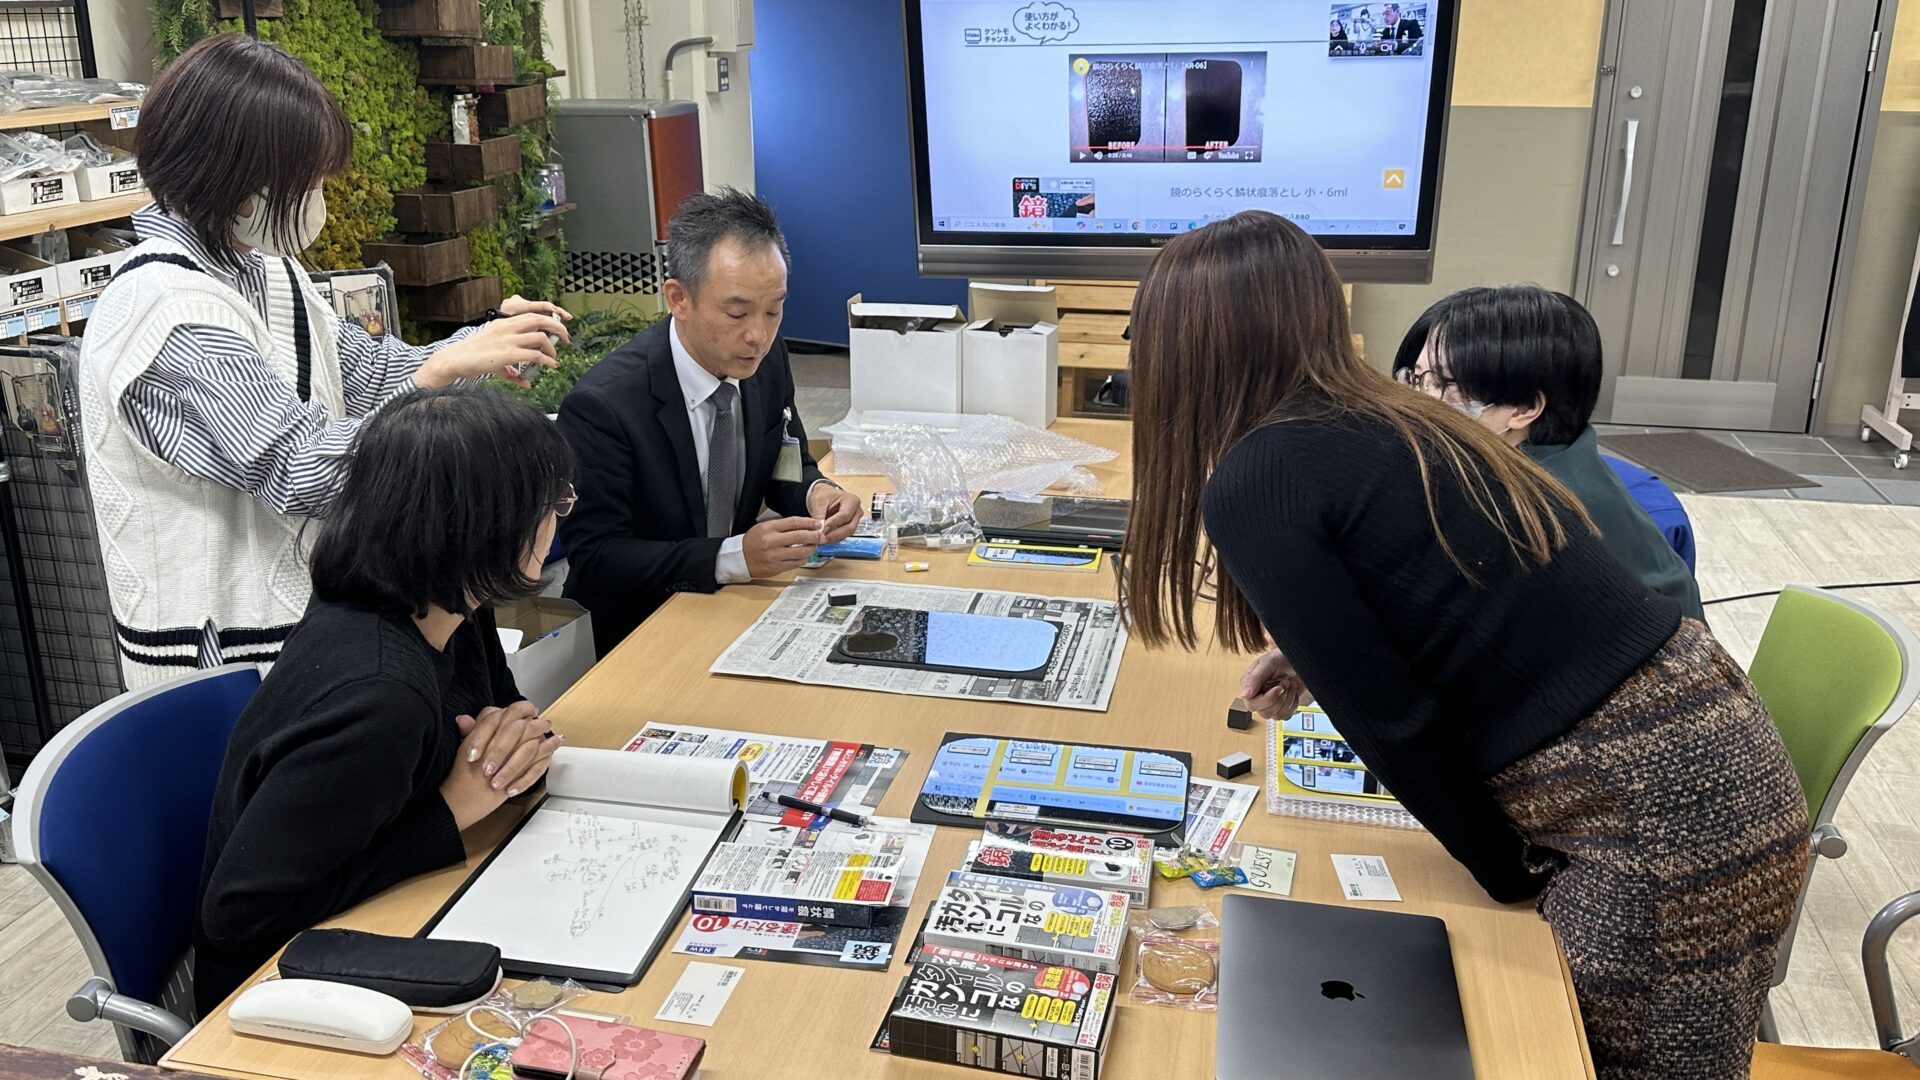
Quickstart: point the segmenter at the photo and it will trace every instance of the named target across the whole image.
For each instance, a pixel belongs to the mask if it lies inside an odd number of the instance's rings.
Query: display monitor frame
[[[1097,236],[1060,233],[1031,233],[1011,239],[1007,233],[934,231],[921,0],[902,0],[915,196],[915,216],[919,271],[924,278],[1075,278],[1137,280],[1172,235],[1123,233]],[[1421,179],[1414,228],[1409,235],[1315,235],[1341,276],[1348,282],[1429,283],[1433,276],[1436,222],[1449,117],[1460,0],[1425,0],[1430,12],[1425,38],[1432,59]]]

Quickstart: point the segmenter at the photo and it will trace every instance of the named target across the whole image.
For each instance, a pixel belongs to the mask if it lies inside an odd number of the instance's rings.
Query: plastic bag
[[[472,1007],[429,1029],[422,1037],[402,1045],[401,1055],[415,1070],[431,1080],[469,1080],[477,1076],[494,1080],[513,1080],[509,1057],[529,1027],[537,1020],[558,1011],[587,993],[580,985],[570,980],[556,982],[539,978],[510,988],[501,988]]]
[[[0,182],[32,176],[38,176],[69,172],[76,167],[75,160],[63,144],[37,131],[22,131],[0,135]]]
[[[83,132],[67,138],[63,145],[69,156],[79,167],[93,167],[109,165],[114,159],[112,152],[92,135]]]
[[[1156,935],[1173,935],[1192,930],[1211,930],[1219,927],[1219,920],[1208,908],[1197,906],[1170,906],[1151,908],[1135,907],[1128,915],[1129,929],[1143,938]]]
[[[883,520],[899,542],[941,549],[970,547],[980,536],[966,479],[955,457],[932,428],[908,426],[875,433],[867,445],[883,461],[896,489],[883,504]]]
[[[146,90],[145,85],[101,78],[81,79],[62,78],[41,72],[19,72],[6,75],[13,94],[24,101],[27,108],[44,108],[143,100]]]
[[[966,486],[973,490],[991,490],[1031,495],[1063,483],[1073,494],[1098,494],[1099,482],[1083,467],[1115,459],[1117,453],[1077,439],[1032,427],[998,414],[971,415],[877,412],[863,414],[853,413],[823,431],[833,437],[835,473],[849,475],[887,473],[884,460],[872,449],[875,440],[900,427],[922,427],[935,432],[960,464]]]
[[[1153,934],[1142,938],[1137,952],[1136,981],[1131,993],[1132,1000],[1144,1004],[1179,1007],[1199,1011],[1211,1011],[1217,1008],[1219,975],[1219,941],[1211,938],[1181,938],[1166,934]]]

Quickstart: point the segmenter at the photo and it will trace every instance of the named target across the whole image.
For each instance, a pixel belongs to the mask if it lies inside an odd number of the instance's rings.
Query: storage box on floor
[[[975,415],[1000,414],[1044,431],[1058,416],[1058,321],[1055,290],[1050,286],[971,284],[968,291],[971,320],[963,335],[962,412]]]

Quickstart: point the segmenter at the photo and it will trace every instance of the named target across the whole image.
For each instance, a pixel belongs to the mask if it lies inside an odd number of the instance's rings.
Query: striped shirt
[[[149,367],[131,384],[118,405],[135,436],[148,450],[186,473],[245,492],[279,513],[306,516],[322,514],[340,491],[361,422],[389,400],[413,388],[413,374],[437,348],[475,332],[470,327],[435,345],[416,348],[389,334],[376,339],[351,320],[338,319],[338,356],[348,416],[332,418],[321,404],[302,400],[296,386],[272,370],[252,342],[227,330],[189,325],[175,330]],[[241,256],[237,275],[215,261],[189,227],[152,207],[134,214],[135,232],[143,240],[158,238],[184,247],[203,270],[245,297],[264,323],[268,318],[266,263],[257,251]]]

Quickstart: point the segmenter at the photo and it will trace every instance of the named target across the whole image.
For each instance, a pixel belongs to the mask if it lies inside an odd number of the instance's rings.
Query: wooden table
[[[1210,776],[1214,759],[1240,749],[1256,758],[1254,782],[1264,775],[1263,734],[1229,730],[1223,720],[1246,658],[1211,651],[1193,655],[1128,646],[1108,713],[872,693],[707,674],[711,662],[767,607],[779,584],[733,586],[711,596],[677,595],[546,713],[576,746],[619,746],[649,720],[864,742],[909,749],[908,766],[880,806],[884,814],[905,817],[943,732],[968,729],[1009,736],[1161,746],[1191,751],[1199,774]],[[1330,852],[1384,855],[1406,902],[1379,906],[1446,919],[1477,1072],[1483,1080],[1554,1080],[1591,1075],[1571,989],[1552,932],[1528,907],[1494,905],[1426,833],[1273,817],[1257,804],[1240,837],[1298,852],[1295,898],[1339,903]],[[715,1028],[659,1025],[710,1040],[703,1076],[711,1080],[830,1077],[957,1078],[968,1074],[957,1067],[890,1059],[867,1050],[905,966],[898,958],[887,974],[732,960],[748,970]],[[233,1035],[221,1010],[202,1022],[166,1059],[170,1066],[226,1075],[286,1077],[414,1077],[402,1060],[363,1058]],[[1123,999],[1116,1013],[1105,1075],[1117,1079],[1212,1076],[1215,1025],[1212,1014],[1134,1005]],[[930,555],[931,571],[907,575],[901,563],[838,562],[810,574],[1112,598],[1111,576],[965,566],[964,555]],[[331,924],[391,934],[414,934],[510,826],[517,810],[500,812],[470,833],[468,864],[415,879],[362,904]],[[689,958],[663,951],[638,985],[617,996],[595,995],[580,1007],[628,1015],[648,1025]],[[1123,451],[1117,461],[1092,469],[1110,494],[1130,490],[1126,423],[1063,419],[1054,430]],[[944,827],[938,833],[907,926],[916,927],[943,871],[959,864],[971,831]],[[1188,882],[1155,881],[1154,904],[1220,903]],[[878,478],[843,477],[850,489],[871,490]],[[421,1032],[439,1019],[420,1016]]]

